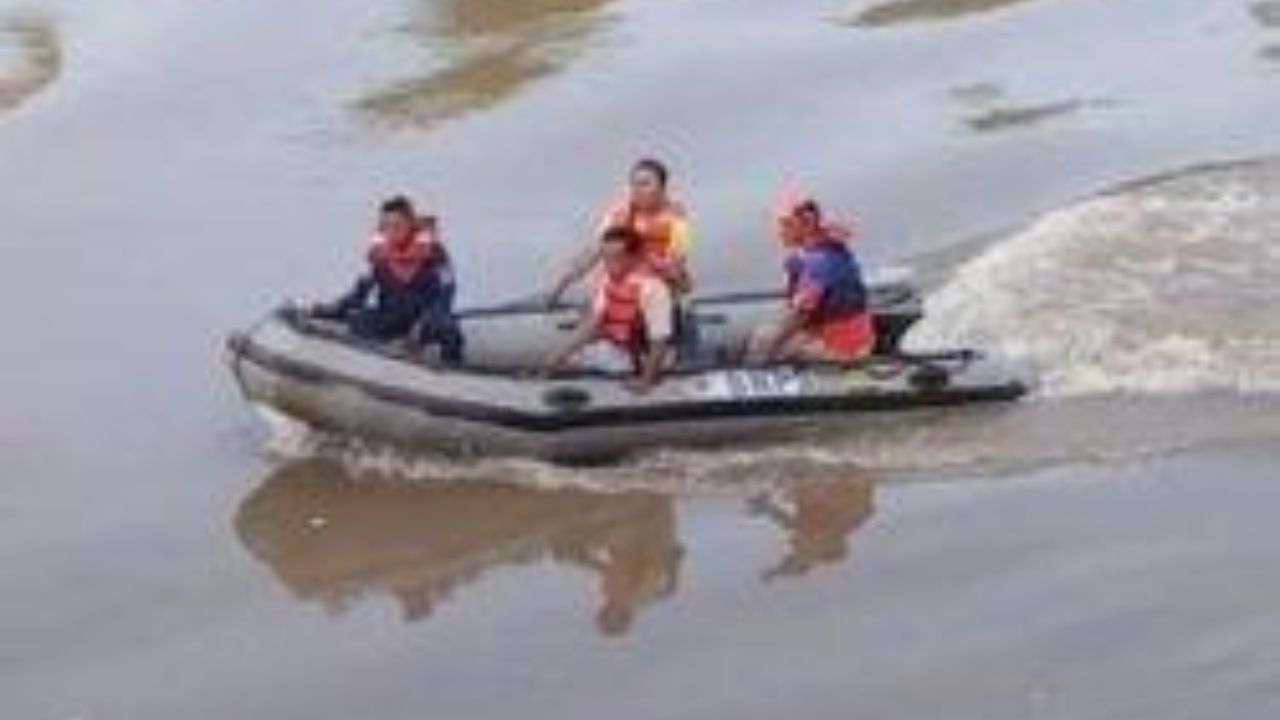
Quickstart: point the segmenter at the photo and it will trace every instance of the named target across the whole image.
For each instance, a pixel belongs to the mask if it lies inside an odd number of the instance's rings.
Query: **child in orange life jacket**
[[[670,356],[673,337],[674,299],[670,288],[650,267],[643,256],[642,239],[628,227],[616,227],[606,231],[601,238],[600,249],[602,272],[589,316],[572,339],[547,362],[547,372],[554,373],[573,363],[581,368],[612,372],[635,372],[627,382],[628,387],[639,392],[647,391],[658,383]]]
[[[859,265],[847,243],[853,234],[847,227],[824,220],[820,207],[813,199],[799,198],[778,217],[779,237],[789,254],[786,260],[788,306],[786,315],[779,324],[759,329],[752,340],[748,358],[756,362],[790,361],[805,362],[851,362],[869,354],[875,347],[875,334],[868,306],[867,292]]]
[[[604,214],[600,228],[601,233],[613,228],[628,228],[641,237],[641,253],[652,271],[667,283],[676,294],[683,295],[691,292],[693,284],[687,265],[687,257],[692,238],[688,214],[683,205],[672,198],[669,192],[669,171],[662,162],[652,159],[641,159],[631,168],[626,196]],[[570,286],[578,282],[597,266],[601,258],[600,248],[593,246],[578,256],[548,294],[550,305],[557,303]]]
[[[368,252],[368,270],[360,276],[352,290],[336,301],[315,306],[312,311],[317,317],[344,321],[355,337],[382,343],[405,337],[415,343],[440,345],[441,359],[450,364],[462,362],[463,340],[452,307],[456,289],[452,267],[447,251],[436,235],[434,219],[421,220],[408,198],[395,197],[382,204],[378,230]]]

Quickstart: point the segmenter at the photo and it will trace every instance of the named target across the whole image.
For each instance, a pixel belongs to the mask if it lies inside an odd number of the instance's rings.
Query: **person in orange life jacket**
[[[434,218],[420,218],[409,199],[399,196],[386,200],[381,207],[378,231],[368,252],[368,268],[348,293],[334,302],[317,305],[311,310],[315,316],[345,322],[353,335],[365,340],[385,342],[404,338],[415,344],[438,343],[442,360],[449,364],[461,364],[463,352],[463,338],[452,309],[456,287],[449,254],[438,238],[438,227]]]
[[[643,239],[627,227],[616,227],[606,231],[600,241],[602,270],[591,311],[572,339],[547,362],[547,373],[552,374],[575,362],[579,367],[610,372],[635,372],[627,381],[628,388],[638,392],[647,391],[657,384],[670,357],[674,331],[674,297],[669,287],[650,267],[643,254]]]
[[[868,306],[868,297],[860,266],[847,243],[853,233],[845,226],[825,221],[817,203],[811,199],[802,199],[790,207],[778,220],[779,237],[789,254],[785,263],[788,302],[786,315],[779,325],[759,329],[752,341],[749,356],[757,363],[783,360],[806,362],[851,362],[869,354],[875,347],[875,334]]]
[[[652,271],[665,280],[676,294],[683,295],[691,292],[693,284],[687,265],[687,255],[693,238],[686,208],[671,197],[669,191],[669,171],[662,162],[652,159],[642,159],[632,167],[626,196],[606,212],[600,226],[600,232],[619,227],[631,229],[642,238],[642,255]],[[549,304],[555,305],[570,287],[581,280],[598,265],[602,255],[599,247],[592,247],[577,256],[547,296]]]

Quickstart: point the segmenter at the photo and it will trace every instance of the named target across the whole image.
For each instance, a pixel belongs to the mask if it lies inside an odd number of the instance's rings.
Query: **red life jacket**
[[[645,344],[645,327],[642,303],[642,271],[633,270],[620,279],[607,274],[603,277],[599,289],[599,308],[597,312],[597,329],[601,337],[634,352],[640,352]]]
[[[414,240],[403,245],[397,245],[380,237],[376,238],[369,251],[369,261],[376,268],[385,269],[398,283],[407,284],[426,266],[435,265],[440,259],[439,245],[435,242],[425,242],[421,233]]]

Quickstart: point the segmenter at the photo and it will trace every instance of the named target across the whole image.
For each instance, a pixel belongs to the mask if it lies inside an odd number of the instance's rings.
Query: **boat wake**
[[[1242,403],[1236,396],[1213,394],[1192,399],[1166,396],[1129,400],[1098,397],[1032,402],[1019,406],[913,412],[815,426],[811,439],[772,445],[750,444],[706,450],[676,450],[641,453],[621,463],[599,466],[566,466],[519,458],[451,458],[317,432],[297,423],[276,423],[271,449],[274,460],[318,458],[338,463],[353,477],[413,482],[506,484],[545,490],[573,489],[604,493],[640,491],[691,496],[740,496],[772,491],[810,482],[870,476],[880,481],[952,481],[1023,473],[1066,464],[1139,461],[1212,445],[1263,443],[1280,438],[1280,405],[1270,401]]]
[[[1067,397],[1100,394],[1186,394],[1207,391],[1273,393],[1280,389],[1280,233],[1280,162],[1257,162],[1204,168],[1128,187],[1052,213],[968,262],[926,304],[926,318],[908,340],[913,346],[974,345],[996,348],[1037,366],[1046,396]]]
[[[408,450],[404,448],[316,430],[264,406],[255,406],[269,430],[267,453],[272,461],[283,464],[312,459],[323,459],[340,465],[351,478],[439,483],[481,483],[514,485],[542,490],[583,490],[602,493],[653,492],[683,495],[717,495],[767,492],[801,479],[833,480],[847,476],[860,477],[866,469],[838,456],[796,446],[784,446],[728,452],[655,452],[638,455],[626,462],[608,465],[568,466],[515,457],[458,458]]]

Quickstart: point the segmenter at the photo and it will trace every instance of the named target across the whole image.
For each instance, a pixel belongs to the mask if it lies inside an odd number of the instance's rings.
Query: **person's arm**
[[[691,222],[686,216],[678,220],[673,230],[673,244],[669,278],[672,288],[681,295],[689,295],[693,290],[693,279],[689,269],[688,260],[694,241],[694,234]]]
[[[765,349],[763,360],[767,363],[778,360],[783,350],[792,339],[804,329],[807,319],[805,313],[796,308],[788,308],[787,313],[774,336],[770,340]]]
[[[593,318],[584,318],[570,339],[558,350],[545,361],[542,372],[543,376],[551,376],[561,372],[565,369],[569,362],[576,354],[596,340],[597,336],[597,329]]]
[[[448,316],[452,316],[456,289],[455,277],[452,266],[446,253],[439,261],[437,265],[433,268],[430,282],[423,285],[418,301],[423,311],[423,320]]]
[[[601,249],[596,245],[592,245],[577,254],[548,293],[547,300],[549,305],[554,305],[558,303],[569,287],[580,281],[599,263]]]
[[[465,342],[454,308],[456,289],[449,268],[445,267],[441,271],[439,281],[433,285],[433,290],[424,301],[423,312],[411,336],[418,345],[434,343],[439,345],[441,358],[447,365],[460,365],[463,361],[463,350]]]
[[[316,317],[324,319],[336,320],[343,319],[355,310],[364,306],[375,285],[372,273],[365,273],[359,277],[353,287],[345,294],[336,300],[328,303],[319,303],[311,307],[311,314]]]
[[[779,360],[786,346],[799,334],[804,331],[810,320],[820,307],[826,288],[821,276],[811,267],[802,267],[796,285],[796,289],[787,306],[786,314],[783,318],[776,333],[765,346],[763,362],[771,362]]]
[[[692,277],[689,271],[687,261],[685,257],[681,256],[672,260],[669,266],[667,279],[670,283],[673,290],[682,295],[687,295],[693,292],[693,282]]]

